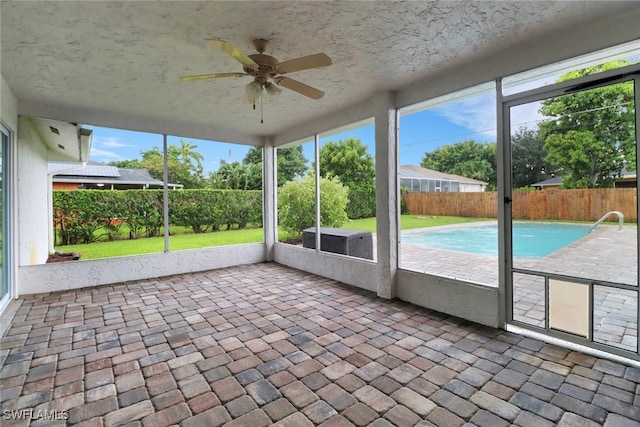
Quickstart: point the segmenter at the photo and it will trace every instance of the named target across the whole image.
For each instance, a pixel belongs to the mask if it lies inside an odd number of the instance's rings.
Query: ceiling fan
[[[271,97],[279,94],[282,90],[275,85],[284,87],[315,100],[324,97],[324,92],[298,81],[284,76],[289,73],[331,65],[332,61],[326,54],[320,53],[301,57],[283,62],[280,62],[272,56],[264,54],[269,41],[262,39],[254,39],[253,43],[258,53],[247,55],[231,44],[225,41],[217,39],[208,40],[208,42],[242,63],[244,72],[215,73],[182,77],[179,79],[185,82],[217,78],[251,76],[255,79],[245,87],[245,102],[254,103],[254,110],[256,100],[260,98],[263,88]]]

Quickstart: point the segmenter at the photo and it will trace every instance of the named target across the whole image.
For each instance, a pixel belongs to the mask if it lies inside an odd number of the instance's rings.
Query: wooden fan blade
[[[300,82],[286,77],[279,77],[274,81],[279,85],[294,91],[313,99],[320,99],[324,96],[324,92]]]
[[[203,80],[218,78],[229,77],[241,77],[247,75],[243,73],[215,73],[211,74],[207,74],[190,76],[180,77],[180,80],[184,82]]]
[[[280,74],[284,74],[292,72],[315,68],[331,65],[332,63],[331,59],[324,53],[320,53],[312,55],[306,56],[279,63],[276,68]]]
[[[237,48],[231,44],[225,41],[216,39],[210,39],[212,40],[207,40],[210,44],[220,49],[224,52],[231,56],[243,64],[250,67],[258,67],[257,63]]]

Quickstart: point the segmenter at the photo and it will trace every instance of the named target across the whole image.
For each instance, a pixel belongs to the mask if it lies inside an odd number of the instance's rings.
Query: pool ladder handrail
[[[608,218],[609,216],[613,215],[617,215],[619,224],[618,227],[618,231],[622,230],[624,219],[624,214],[619,211],[609,211],[604,215],[591,227],[590,232],[592,232],[595,228],[598,225]]]

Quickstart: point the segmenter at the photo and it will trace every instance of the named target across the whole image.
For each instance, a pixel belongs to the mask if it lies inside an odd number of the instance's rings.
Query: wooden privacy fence
[[[638,222],[636,188],[602,189],[545,190],[537,191],[519,191],[513,192],[512,211],[514,219],[547,220],[597,221],[606,213],[613,210],[621,211],[625,217],[625,222]],[[416,215],[454,216],[484,218],[497,218],[498,201],[497,192],[439,193],[406,193],[403,198],[410,213]],[[610,220],[617,221],[617,217],[613,216]]]

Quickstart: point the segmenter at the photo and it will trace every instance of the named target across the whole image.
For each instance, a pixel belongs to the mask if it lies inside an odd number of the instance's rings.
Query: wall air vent
[[[49,128],[53,134],[60,135],[59,130],[56,128],[52,126],[49,126]]]

